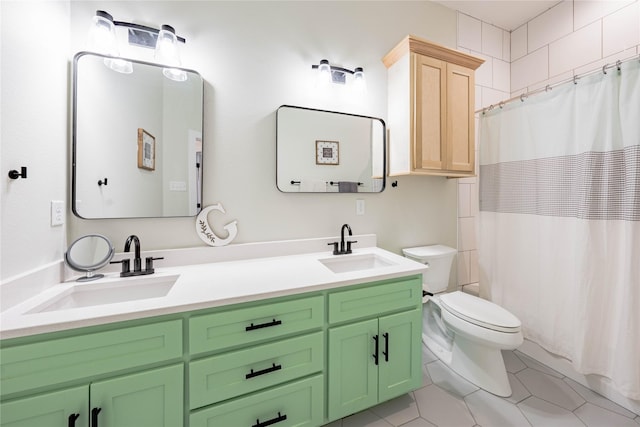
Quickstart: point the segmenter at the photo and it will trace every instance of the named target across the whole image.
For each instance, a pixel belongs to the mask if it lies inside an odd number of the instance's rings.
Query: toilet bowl
[[[423,342],[434,354],[454,371],[478,387],[502,397],[511,396],[511,391],[501,350],[513,350],[523,343],[520,320],[505,309],[489,301],[458,291],[446,293],[452,263],[457,250],[440,244],[403,249],[403,254],[409,258],[426,265],[429,269],[423,275],[423,288],[425,295],[423,299]]]

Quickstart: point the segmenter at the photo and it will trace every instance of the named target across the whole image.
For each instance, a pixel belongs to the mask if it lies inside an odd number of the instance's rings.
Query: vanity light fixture
[[[161,30],[138,24],[121,21],[115,21],[109,13],[98,9],[93,17],[89,37],[90,50],[114,57],[105,59],[105,65],[116,71],[123,73],[132,73],[132,63],[119,58],[115,29],[116,26],[126,27],[128,31],[128,42],[132,45],[155,49],[155,57],[158,62],[169,67],[164,69],[163,73],[167,78],[177,81],[185,81],[187,76],[184,71],[173,68],[181,65],[177,44],[178,42],[186,43],[185,38],[176,35],[174,28],[169,25],[162,25]]]
[[[362,67],[358,67],[353,70],[341,67],[330,65],[329,61],[323,58],[318,65],[312,65],[312,69],[318,70],[318,80],[321,82],[331,82],[339,84],[346,84],[346,75],[352,75],[354,78],[354,82],[357,86],[360,83],[364,84],[364,72]]]

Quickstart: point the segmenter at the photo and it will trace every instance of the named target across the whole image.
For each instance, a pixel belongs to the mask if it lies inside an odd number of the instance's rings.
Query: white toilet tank
[[[451,266],[457,250],[448,246],[440,245],[430,245],[428,246],[423,246],[403,249],[404,256],[418,262],[428,265],[428,270],[423,275],[423,288],[428,291],[435,294],[447,290]]]

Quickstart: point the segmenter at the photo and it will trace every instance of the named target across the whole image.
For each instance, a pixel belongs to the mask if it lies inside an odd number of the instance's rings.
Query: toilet
[[[448,285],[451,266],[457,250],[443,245],[432,245],[402,249],[404,256],[428,266],[423,276],[423,321],[422,341],[434,354],[454,371],[475,385],[498,396],[506,397],[512,394],[501,350],[511,350],[520,346],[523,341],[520,320],[507,310],[491,302],[460,291],[445,293]]]

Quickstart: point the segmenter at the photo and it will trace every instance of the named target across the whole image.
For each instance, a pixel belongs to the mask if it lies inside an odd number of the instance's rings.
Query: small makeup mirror
[[[102,235],[96,234],[91,234],[76,239],[69,247],[64,257],[66,264],[75,271],[85,272],[86,275],[78,279],[79,283],[98,279],[105,276],[102,274],[94,274],[95,271],[107,265],[112,258],[115,252],[114,248],[109,239]]]

